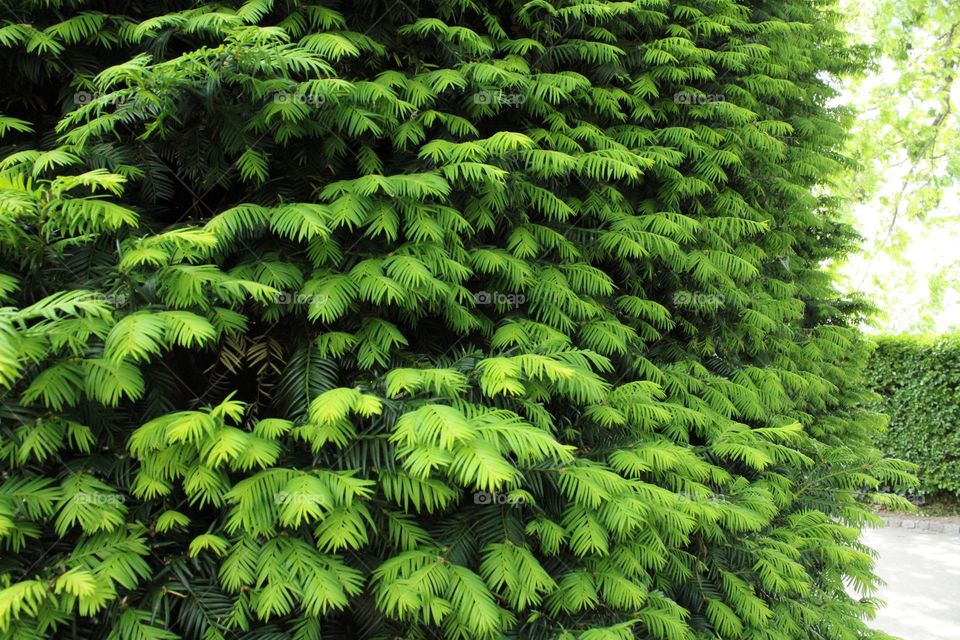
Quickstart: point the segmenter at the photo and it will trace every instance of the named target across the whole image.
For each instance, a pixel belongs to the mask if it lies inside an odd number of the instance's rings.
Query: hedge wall
[[[943,337],[893,336],[881,338],[869,364],[868,373],[874,390],[880,394],[883,409],[890,417],[889,427],[880,437],[879,446],[888,455],[918,464],[920,483],[918,490],[921,494],[946,493],[960,495],[960,362],[960,334]]]
[[[0,9],[0,604],[0,640],[501,640],[881,640],[865,626],[878,601],[848,594],[848,583],[870,593],[878,583],[858,528],[872,520],[866,501],[896,502],[875,489],[912,480],[904,466],[870,447],[875,426],[861,372],[870,350],[856,327],[862,305],[841,295],[824,266],[854,248],[855,235],[826,186],[843,166],[844,116],[831,107],[836,78],[859,66],[859,49],[847,48],[837,0],[13,0]]]

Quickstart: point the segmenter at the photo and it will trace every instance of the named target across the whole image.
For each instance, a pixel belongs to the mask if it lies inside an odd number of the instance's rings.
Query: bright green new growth
[[[728,0],[605,2],[347,2],[330,6],[266,0],[184,7],[169,1],[114,3],[20,0],[0,24],[7,96],[0,117],[0,294],[0,383],[3,387],[0,495],[0,635],[5,638],[214,639],[424,638],[703,639],[784,640],[880,638],[863,622],[876,603],[847,596],[844,580],[869,591],[875,580],[857,528],[874,520],[860,498],[911,480],[905,465],[884,458],[868,444],[877,424],[860,372],[868,349],[852,326],[859,309],[839,298],[822,267],[853,242],[822,185],[838,164],[843,127],[828,108],[829,76],[851,64],[829,3],[767,0],[749,6]]]

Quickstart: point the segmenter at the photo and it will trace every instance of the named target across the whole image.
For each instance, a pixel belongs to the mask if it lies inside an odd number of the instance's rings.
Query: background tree
[[[870,292],[886,315],[877,324],[893,332],[946,330],[960,322],[960,317],[944,311],[955,306],[960,292],[960,269],[953,250],[959,238],[956,205],[960,175],[960,113],[957,109],[960,87],[955,81],[960,68],[960,5],[938,0],[882,1],[871,3],[849,3],[850,22],[872,46],[874,59],[866,73],[849,80],[845,98],[857,113],[848,149],[858,164],[850,176],[849,190],[859,203],[853,213],[857,227],[866,239],[862,255],[856,255],[842,271],[850,277],[850,287]]]
[[[883,459],[868,443],[878,421],[865,407],[858,306],[839,297],[822,265],[849,250],[854,235],[823,186],[840,165],[841,125],[828,79],[855,67],[831,4],[801,1],[479,2],[109,2],[44,0],[10,3],[0,30],[7,87],[2,103],[0,381],[3,385],[0,503],[0,634],[7,638],[213,639],[412,638],[880,638],[863,623],[876,603],[847,596],[844,580],[869,591],[875,580],[857,528],[874,519],[859,498],[910,480],[907,465]]]

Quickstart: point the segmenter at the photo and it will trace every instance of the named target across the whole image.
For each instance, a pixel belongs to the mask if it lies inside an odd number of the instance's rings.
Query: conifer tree
[[[847,596],[845,581],[867,591],[875,584],[871,553],[857,539],[884,487],[910,483],[910,469],[868,446],[879,419],[868,411],[861,372],[866,346],[854,327],[862,310],[838,296],[824,267],[855,241],[824,185],[841,162],[842,115],[828,108],[832,77],[859,62],[839,31],[832,1],[782,0],[531,0],[169,1],[7,0],[0,16],[0,296],[0,638],[268,640],[350,638],[708,639],[783,640],[882,638],[865,622],[877,603]]]

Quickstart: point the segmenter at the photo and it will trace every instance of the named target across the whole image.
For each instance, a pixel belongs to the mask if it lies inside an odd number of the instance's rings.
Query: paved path
[[[899,528],[887,527],[864,531],[863,541],[880,553],[875,572],[887,583],[876,596],[886,601],[887,606],[880,610],[872,626],[904,640],[960,640],[960,536]]]

